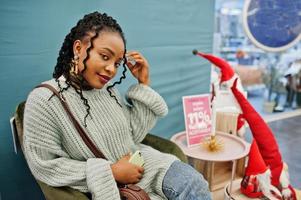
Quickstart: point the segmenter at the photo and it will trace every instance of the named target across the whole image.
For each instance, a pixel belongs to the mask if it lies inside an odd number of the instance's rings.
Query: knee
[[[209,190],[207,181],[206,181],[202,175],[189,165],[183,163],[177,162],[179,163],[175,163],[172,167],[172,170],[175,172],[172,177],[168,172],[168,175],[163,183],[166,187],[164,187],[169,195],[170,191],[176,191],[172,193],[177,195],[176,196],[180,199],[192,199],[197,200],[201,199],[203,200],[207,200],[211,199],[211,194]],[[166,185],[168,182],[168,186]]]
[[[184,189],[190,192],[189,196],[192,197],[187,199],[195,199],[210,200],[211,198],[211,192],[210,194],[208,183],[204,178],[202,174],[198,172],[194,169],[192,169],[190,179],[187,179],[186,189]]]
[[[208,193],[209,191],[209,187],[208,183],[203,176],[203,175],[195,170],[194,174],[190,180],[190,185],[196,188],[203,193]]]
[[[199,191],[204,192],[204,193],[209,192],[208,182],[205,179],[201,173],[200,173],[192,167],[191,166],[187,166],[186,169],[186,180],[184,181],[185,187],[191,188],[191,189],[193,188]]]

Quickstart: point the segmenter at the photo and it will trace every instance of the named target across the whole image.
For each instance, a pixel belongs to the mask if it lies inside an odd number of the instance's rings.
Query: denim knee
[[[176,160],[171,166],[167,172],[164,178],[163,183],[163,191],[168,199],[181,200],[211,200],[211,195],[209,190],[207,181],[204,179],[202,175],[189,165]]]

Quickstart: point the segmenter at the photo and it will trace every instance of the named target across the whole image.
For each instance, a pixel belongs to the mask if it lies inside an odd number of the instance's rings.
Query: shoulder
[[[29,99],[34,98],[49,99],[52,95],[53,94],[52,91],[51,92],[48,88],[42,87],[37,87],[41,84],[39,84],[29,93],[28,98]],[[59,88],[55,80],[53,79],[40,83],[42,84],[46,84],[50,85],[56,89],[57,90],[59,90]]]
[[[39,104],[47,105],[50,98],[53,94],[54,93],[47,88],[43,87],[35,87],[29,94],[26,101],[27,106],[29,104],[36,104],[36,106],[41,105]],[[59,88],[55,80],[53,79],[40,83],[43,84],[48,84],[52,86],[57,90],[59,89]]]

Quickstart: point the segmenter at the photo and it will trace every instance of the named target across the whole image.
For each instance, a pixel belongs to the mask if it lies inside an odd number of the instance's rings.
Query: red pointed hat
[[[263,174],[268,168],[265,163],[260,153],[256,140],[253,140],[253,141],[250,148],[248,164],[245,171],[245,175],[248,176],[252,175]]]
[[[224,60],[218,57],[212,55],[199,52],[195,50],[194,49],[193,54],[198,55],[206,59],[216,66],[216,67],[220,68],[222,76],[221,77],[221,81],[219,82],[222,82],[230,80],[234,75],[235,74],[234,71],[230,65]]]
[[[245,123],[244,119],[242,114],[240,114],[238,115],[237,126],[237,130],[239,130]]]
[[[245,176],[242,181],[241,183],[241,187],[240,189],[243,194],[251,198],[259,198],[263,196],[263,195],[262,191],[258,188],[260,188],[260,183],[259,185],[258,180],[254,177],[258,175],[264,175],[262,174],[269,173],[268,168],[265,163],[261,155],[257,145],[256,140],[253,140],[253,141],[250,148],[248,164],[245,171]]]
[[[280,181],[279,182],[281,172],[283,167],[283,163],[281,155],[275,138],[271,130],[261,117],[255,110],[252,106],[240,91],[236,88],[237,82],[237,78],[231,88],[231,89],[239,104],[242,110],[244,118],[245,118],[249,125],[253,136],[257,143],[261,154],[265,163],[270,169],[272,174],[271,183],[276,187],[279,185]]]

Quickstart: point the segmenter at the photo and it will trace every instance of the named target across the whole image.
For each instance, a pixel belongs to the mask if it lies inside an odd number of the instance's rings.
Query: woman
[[[167,114],[167,107],[162,97],[149,87],[149,68],[147,60],[138,52],[134,51],[127,52],[124,35],[119,25],[111,16],[97,12],[84,16],[66,37],[59,54],[53,75],[54,79],[44,82],[56,88],[66,100],[71,110],[90,138],[102,152],[108,160],[96,158],[86,145],[69,119],[58,98],[53,96],[51,91],[45,88],[37,88],[30,93],[25,106],[24,131],[24,144],[26,159],[33,174],[38,180],[55,187],[68,186],[85,193],[91,193],[94,199],[116,200],[120,198],[116,182],[124,184],[136,184],[143,188],[152,199],[211,199],[207,183],[199,173],[189,166],[177,160],[174,156],[161,153],[148,146],[140,144],[148,132],[155,124],[157,118]],[[116,83],[120,83],[125,77],[126,65],[139,83],[128,89],[127,96],[129,105],[125,105],[114,87]],[[141,151],[145,163],[142,168],[129,162],[129,153],[137,149]],[[111,85],[110,81],[116,74],[119,66],[123,66],[123,75],[119,81]]]

